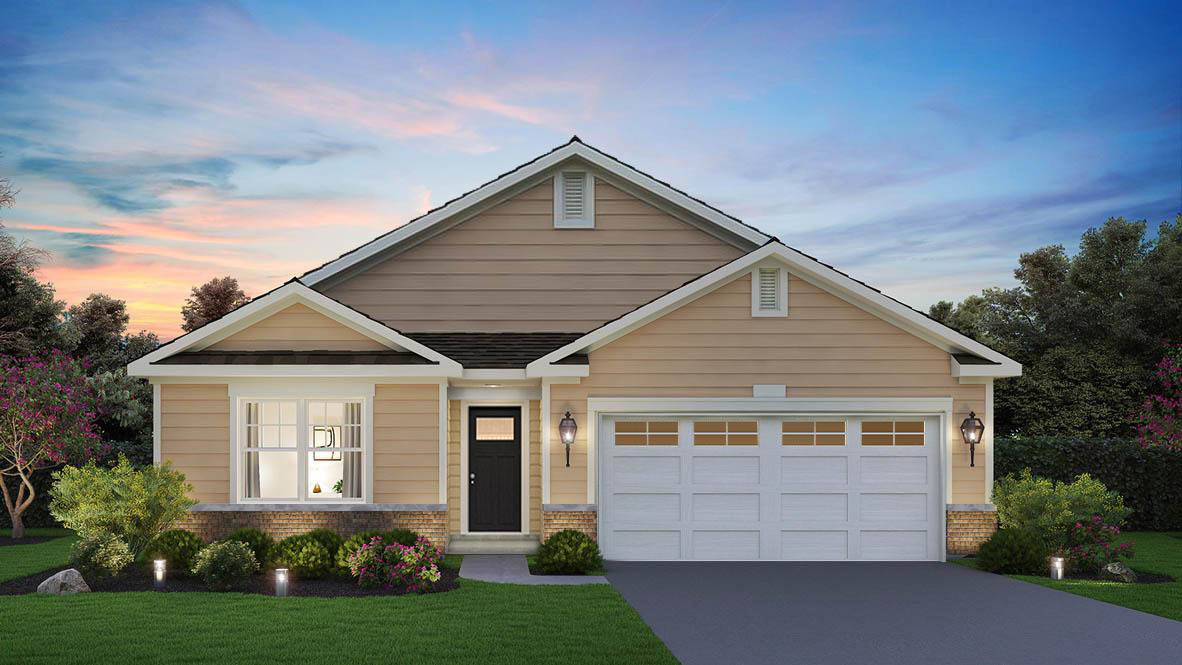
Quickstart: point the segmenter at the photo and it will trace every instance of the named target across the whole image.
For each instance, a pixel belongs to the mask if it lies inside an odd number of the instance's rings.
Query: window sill
[[[429,512],[446,510],[446,504],[401,504],[379,503],[252,503],[198,504],[189,509],[194,512],[389,512]]]

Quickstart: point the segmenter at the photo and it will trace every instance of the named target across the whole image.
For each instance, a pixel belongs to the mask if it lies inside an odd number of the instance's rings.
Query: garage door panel
[[[743,531],[729,530],[693,530],[691,540],[694,559],[707,560],[747,560],[760,558],[760,532],[756,530]]]
[[[786,560],[844,560],[848,558],[848,532],[844,530],[786,530],[781,532],[780,558]]]
[[[692,483],[697,484],[730,485],[758,485],[760,478],[760,458],[752,455],[744,456],[705,456],[695,455],[692,459]]]
[[[780,519],[784,521],[826,521],[843,522],[848,519],[848,507],[849,499],[847,493],[783,493],[780,498],[781,512]]]
[[[924,522],[928,520],[928,495],[924,493],[861,493],[860,498],[860,519],[864,522],[889,521],[902,521],[906,520]]]
[[[681,481],[681,466],[680,459],[675,456],[624,456],[612,458],[612,467],[613,479],[616,486],[634,486],[645,487],[678,485]]]
[[[610,536],[613,556],[625,560],[673,560],[682,558],[681,547],[681,532],[676,530],[614,530]]]
[[[928,532],[924,530],[864,530],[860,532],[862,558],[874,560],[919,560],[929,558],[927,548]]]
[[[928,483],[928,457],[915,455],[907,456],[862,455],[861,460],[861,468],[860,481],[864,484],[876,484],[889,485],[906,484],[924,486]]]
[[[786,456],[781,458],[781,480],[784,485],[793,486],[826,484],[827,485],[847,485],[848,478],[849,459],[845,456]]]
[[[616,522],[638,522],[647,523],[668,521],[675,522],[681,520],[681,495],[676,493],[616,493],[611,504],[612,512],[611,519]]]
[[[755,522],[760,521],[760,495],[756,493],[733,494],[715,493],[694,493],[692,499],[690,519],[694,521]]]

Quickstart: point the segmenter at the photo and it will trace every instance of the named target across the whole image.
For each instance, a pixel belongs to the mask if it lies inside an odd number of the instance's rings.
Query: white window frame
[[[580,168],[574,169],[561,169],[554,175],[554,229],[594,229],[595,213],[595,177],[591,170]],[[564,203],[563,196],[563,181],[567,173],[583,173],[585,186],[584,197],[584,217],[580,219],[564,219],[563,214]]]
[[[751,305],[753,317],[786,317],[788,313],[788,272],[784,266],[763,264],[754,266],[751,272]],[[760,270],[772,269],[777,270],[777,307],[773,310],[764,310],[760,308],[759,289]]]
[[[274,386],[255,386],[247,387],[231,395],[230,431],[232,439],[231,446],[230,481],[232,485],[230,494],[234,503],[245,504],[361,504],[373,502],[373,385],[368,385],[363,388],[301,387],[297,385],[288,387]],[[362,405],[361,449],[363,474],[361,498],[324,498],[313,495],[307,486],[308,474],[308,458],[314,449],[309,444],[308,403],[323,401],[358,402]],[[295,451],[297,458],[297,497],[245,497],[242,484],[245,431],[245,405],[249,402],[277,402],[294,401],[297,405],[297,443]]]

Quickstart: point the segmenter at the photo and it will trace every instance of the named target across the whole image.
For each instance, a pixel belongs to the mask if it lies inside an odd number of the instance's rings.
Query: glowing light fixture
[[[964,441],[970,448],[970,467],[975,466],[975,445],[980,443],[984,428],[984,424],[980,419],[976,417],[975,412],[970,411],[969,417],[962,421],[960,428]]]
[[[288,592],[288,569],[284,568],[277,568],[275,571],[275,596],[280,597],[287,596]]]
[[[568,410],[559,424],[559,430],[560,438],[566,449],[566,466],[570,467],[570,446],[574,443],[578,427],[576,422]]]
[[[154,586],[157,591],[163,590],[165,586],[166,572],[166,560],[162,559],[155,559],[153,562],[154,582]]]
[[[1061,556],[1052,556],[1050,559],[1050,575],[1052,580],[1063,580],[1065,569],[1065,558]]]

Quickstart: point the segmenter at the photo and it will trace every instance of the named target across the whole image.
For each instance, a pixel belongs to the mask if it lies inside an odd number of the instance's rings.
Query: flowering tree
[[[47,358],[0,356],[0,489],[13,526],[12,538],[24,537],[24,527],[21,515],[33,502],[36,493],[30,477],[39,470],[79,459],[90,459],[103,452],[98,435],[93,431],[94,395],[78,362],[57,351]]]
[[[1142,407],[1138,430],[1140,442],[1144,446],[1161,446],[1182,450],[1182,345],[1176,345],[1171,348],[1156,366],[1155,376],[1159,385],[1159,392],[1148,397]]]

